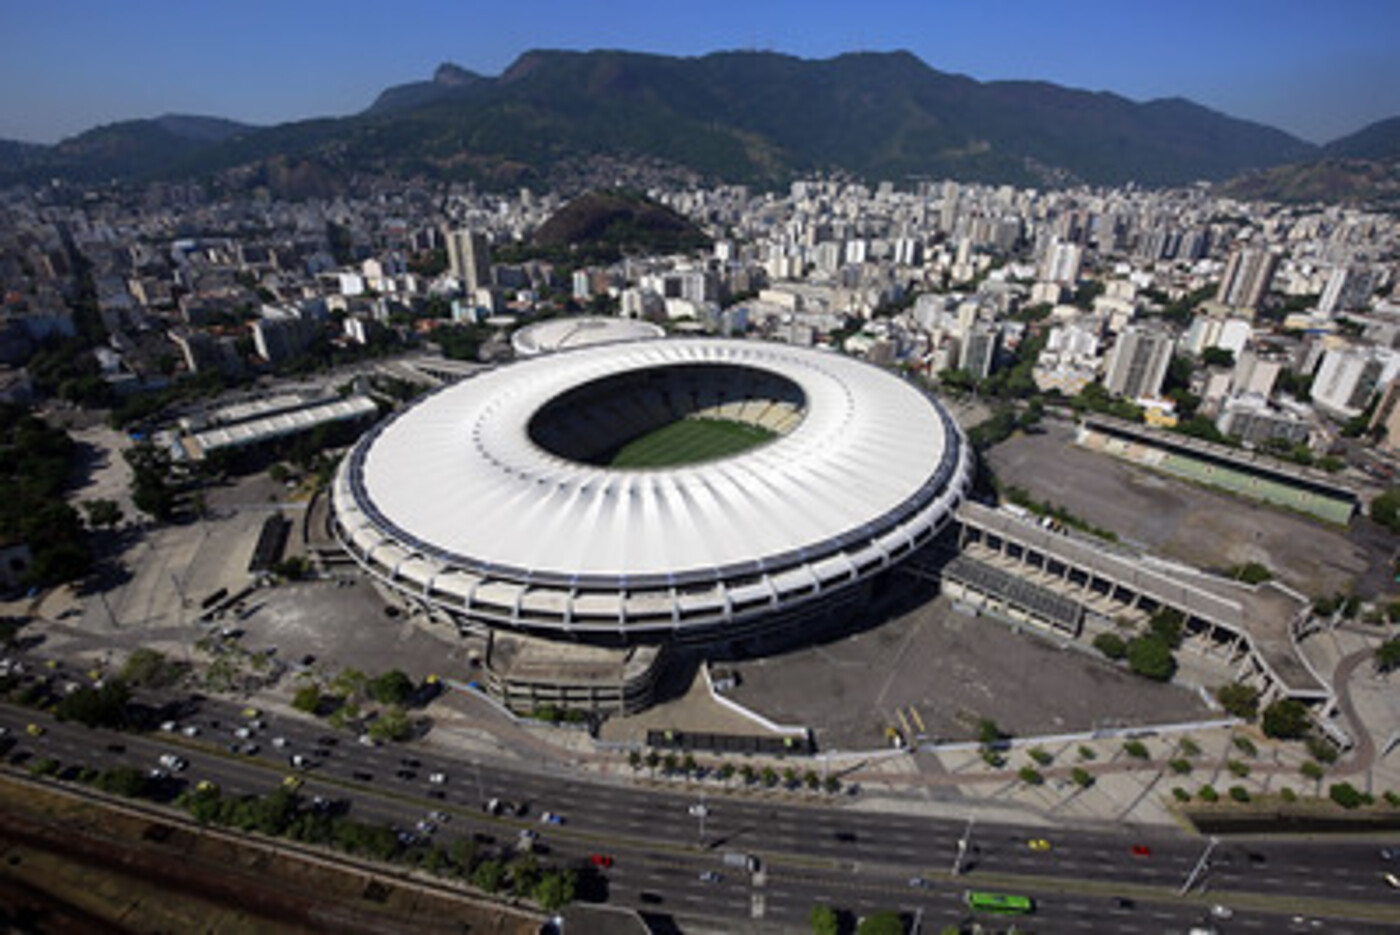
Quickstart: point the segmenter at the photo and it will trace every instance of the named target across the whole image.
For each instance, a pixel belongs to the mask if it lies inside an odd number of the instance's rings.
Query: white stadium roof
[[[618,317],[592,316],[576,316],[543,320],[518,329],[512,335],[512,347],[518,357],[526,357],[591,346],[629,341],[657,339],[665,336],[665,330],[652,322]]]
[[[470,613],[479,601],[497,608],[486,616],[521,624],[525,619],[625,616],[619,601],[635,610],[644,588],[656,603],[644,616],[680,620],[688,611],[732,617],[737,606],[852,582],[910,550],[946,523],[970,481],[970,455],[952,419],[916,387],[885,371],[843,356],[778,344],[710,339],[642,341],[569,351],[495,368],[436,392],[364,437],[343,465],[334,492],[338,532],[352,554],[391,583]],[[526,429],[537,412],[573,389],[622,374],[707,366],[757,373],[800,389],[800,411],[786,402],[779,437],[729,458],[668,468],[625,470],[568,460],[539,446]],[[727,405],[757,413],[767,401],[748,400]]]

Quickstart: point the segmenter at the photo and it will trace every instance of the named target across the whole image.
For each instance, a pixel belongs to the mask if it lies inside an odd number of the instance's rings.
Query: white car
[[[280,737],[274,737],[271,742],[274,747],[279,749],[286,747],[288,742],[285,737],[278,736]]]
[[[446,783],[447,779],[446,774],[442,772],[433,772],[428,777],[429,782],[434,784],[441,785]]]
[[[163,754],[159,760],[161,766],[173,771],[180,771],[186,768],[188,764],[183,758],[173,754]]]
[[[200,733],[200,728],[195,725],[188,725],[181,730],[182,734],[188,737],[197,737]]]
[[[693,817],[706,817],[708,814],[708,810],[707,806],[701,803],[691,804],[688,810],[688,814]]]
[[[239,727],[234,730],[234,736],[240,739],[249,739],[252,735],[252,730],[247,727]]]
[[[175,732],[178,728],[177,722],[173,720],[166,720],[160,725],[160,729],[165,732]]]

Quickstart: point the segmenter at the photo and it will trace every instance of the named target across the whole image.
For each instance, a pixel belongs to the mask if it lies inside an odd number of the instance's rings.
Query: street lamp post
[[[962,836],[957,840],[957,850],[952,869],[952,876],[961,875],[963,862],[969,846],[971,833],[976,816],[970,816]]]
[[[1205,850],[1191,871],[1179,892],[1179,895],[1184,895],[1190,890],[1199,874],[1208,867],[1208,859],[1211,853],[1218,843],[1218,838],[1212,835]]]

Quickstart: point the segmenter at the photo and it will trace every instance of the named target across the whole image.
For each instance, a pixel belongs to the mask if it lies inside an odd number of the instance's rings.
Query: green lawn
[[[685,419],[665,426],[630,442],[617,451],[609,466],[617,468],[655,468],[709,461],[739,453],[776,437],[775,433],[759,426],[716,419]]]

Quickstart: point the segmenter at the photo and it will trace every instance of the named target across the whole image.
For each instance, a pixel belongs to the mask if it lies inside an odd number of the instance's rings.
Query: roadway
[[[968,825],[959,821],[858,810],[848,798],[820,805],[781,804],[708,790],[703,819],[689,810],[701,801],[699,789],[660,790],[494,760],[455,758],[413,743],[370,747],[312,720],[264,713],[250,719],[237,704],[202,699],[185,705],[174,731],[143,734],[96,731],[23,708],[0,704],[0,725],[10,730],[5,755],[12,764],[47,755],[64,765],[157,767],[161,754],[174,752],[190,763],[166,782],[169,795],[205,778],[232,794],[268,792],[293,773],[303,777],[302,795],[343,800],[358,820],[383,822],[409,832],[433,810],[450,816],[431,834],[444,843],[472,835],[489,851],[505,854],[525,826],[538,832],[546,860],[586,866],[592,853],[613,857],[613,867],[591,874],[594,887],[612,903],[728,924],[759,918],[779,926],[805,927],[812,906],[819,901],[862,915],[891,908],[928,921],[929,930],[968,917],[961,895],[968,888],[1020,893],[1036,899],[1036,931],[1100,931],[1111,918],[1114,931],[1186,931],[1222,903],[1234,914],[1211,922],[1220,931],[1381,932],[1400,926],[1400,892],[1387,886],[1381,874],[1400,867],[1380,859],[1380,843],[1347,840],[1225,841],[1214,848],[1186,898],[1177,895],[1205,852],[1206,841],[1167,829],[1148,832],[1041,828],[974,823],[959,877],[949,875]],[[755,853],[762,863],[757,874],[723,864],[725,852]],[[487,815],[482,806],[494,797],[525,808],[521,816]],[[30,668],[58,684],[75,679],[73,672]],[[541,823],[544,811],[562,816],[563,825]],[[41,737],[26,732],[30,722],[46,728]],[[290,765],[293,755],[305,756],[305,769]]]

